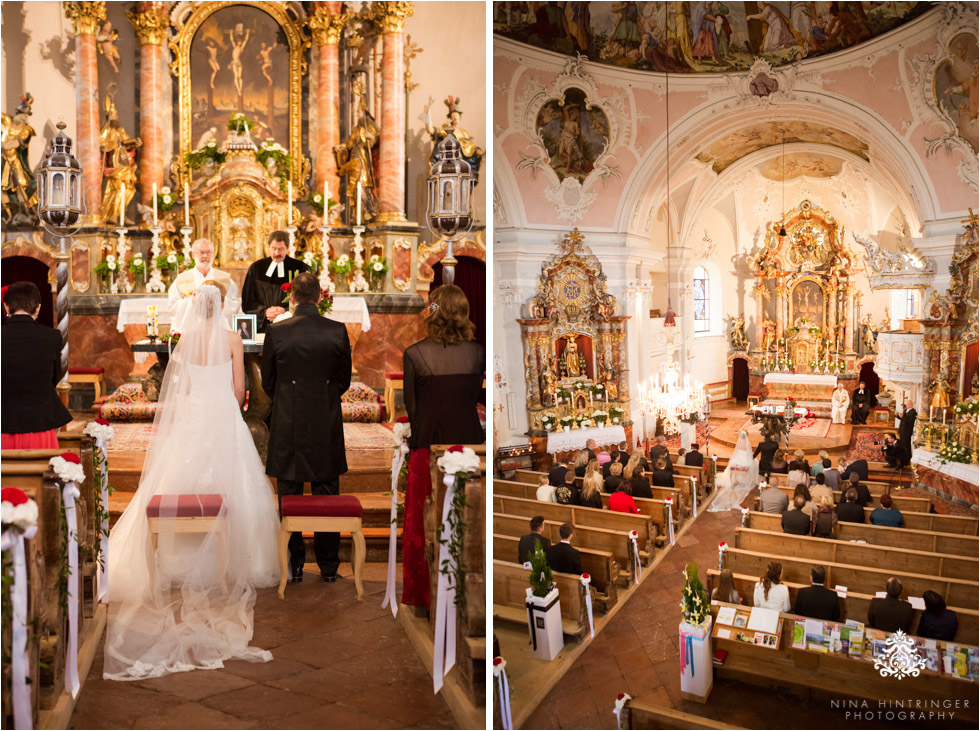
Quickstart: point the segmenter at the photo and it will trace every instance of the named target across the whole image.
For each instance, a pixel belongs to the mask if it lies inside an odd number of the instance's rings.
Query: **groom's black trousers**
[[[339,564],[339,553],[340,535],[336,532],[314,532],[314,550],[317,563],[324,577],[336,575]],[[291,534],[288,546],[290,557],[290,565],[293,570],[301,569],[305,562],[306,550],[301,532],[295,532]],[[330,481],[318,482],[311,482],[311,492],[315,495],[339,495],[339,476]],[[277,490],[280,498],[285,495],[303,495],[304,483],[277,478]]]

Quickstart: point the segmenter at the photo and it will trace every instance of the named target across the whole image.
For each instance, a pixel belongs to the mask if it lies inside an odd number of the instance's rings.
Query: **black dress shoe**
[[[337,574],[328,575],[326,574],[322,574],[323,581],[328,583],[332,583],[336,582],[339,577]]]
[[[289,581],[292,583],[298,583],[302,582],[303,578],[303,568],[301,567],[297,569],[293,568],[292,567]]]

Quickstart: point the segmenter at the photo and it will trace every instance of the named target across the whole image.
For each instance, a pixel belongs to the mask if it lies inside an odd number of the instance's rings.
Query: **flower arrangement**
[[[13,530],[19,533],[25,533],[31,528],[37,526],[38,518],[38,507],[36,502],[32,500],[21,489],[9,487],[0,490],[0,517],[4,531]]]
[[[392,430],[398,444],[408,439],[411,435],[411,425],[407,416],[402,416],[397,419]]]
[[[601,383],[596,383],[591,386],[591,391],[594,397],[602,397],[605,392],[605,386]]]
[[[685,622],[694,626],[701,625],[707,618],[710,606],[710,596],[700,580],[698,573],[698,563],[691,561],[684,570],[685,582],[682,593],[681,608]]]
[[[593,421],[587,417],[583,417],[578,423],[580,428],[584,428],[592,426]]]
[[[289,306],[290,300],[292,286],[292,282],[287,282],[280,285],[280,290],[283,294],[282,304]]]
[[[318,310],[321,315],[323,315],[332,311],[334,302],[334,296],[326,289],[320,289],[320,300],[318,304]]]
[[[75,452],[63,452],[61,455],[51,458],[49,463],[56,475],[63,481],[67,483],[69,482],[82,483],[85,478],[84,468],[82,467],[80,457]]]
[[[556,397],[559,402],[570,399],[570,391],[563,386],[559,386],[556,390]]]
[[[958,403],[953,406],[952,410],[955,415],[960,417],[968,415],[976,416],[980,411],[980,403],[976,400],[971,400]]]
[[[596,423],[600,426],[604,426],[608,418],[608,412],[598,409],[593,411],[591,416]]]
[[[807,332],[811,335],[816,335],[820,333],[821,332],[819,327],[814,326],[810,326],[808,327],[807,328]]]
[[[271,168],[274,164],[275,170],[274,174],[280,179],[280,191],[287,191],[289,175],[293,166],[291,157],[286,149],[272,139],[268,139],[262,142],[255,155],[258,162],[271,174]]]
[[[119,265],[114,254],[109,254],[97,264],[94,269],[95,273],[101,277],[109,277],[115,275],[119,269]]]
[[[165,213],[171,210],[176,205],[177,201],[170,188],[165,186],[156,195],[158,211]]]
[[[549,414],[542,417],[542,428],[548,431],[553,430],[556,424],[556,418],[552,415]]]
[[[816,369],[817,365],[816,361],[810,361],[809,364],[809,368],[812,370]]]
[[[109,422],[105,419],[97,418],[93,422],[89,422],[84,429],[83,433],[96,439],[101,439],[106,442],[111,441],[114,437],[114,432]]]
[[[347,254],[343,254],[336,259],[330,262],[329,267],[330,272],[336,275],[345,276],[353,270],[354,266],[353,262]]]
[[[180,338],[180,334],[171,332],[165,335],[160,336],[160,341],[167,344],[171,344],[174,346],[176,346]]]
[[[323,217],[324,213],[324,198],[322,192],[317,192],[313,190],[305,201],[318,216]],[[328,210],[338,204],[338,201],[332,198],[328,198],[327,203],[327,208]]]
[[[363,266],[363,270],[373,279],[380,279],[385,276],[389,269],[386,259],[374,253]]]
[[[303,263],[307,265],[313,274],[318,274],[323,264],[323,259],[321,255],[319,255],[312,251],[307,251],[303,253],[302,258]]]
[[[176,252],[170,252],[156,257],[154,261],[157,268],[163,273],[168,273],[174,271],[180,271],[183,267],[185,259],[183,255]]]
[[[462,479],[468,478],[471,474],[480,472],[480,461],[479,457],[472,448],[456,445],[449,448],[437,461],[437,466],[446,474],[452,474]]]
[[[610,407],[608,411],[609,416],[613,423],[617,423],[623,418],[624,414],[623,410],[617,407]]]
[[[937,459],[942,465],[950,462],[967,464],[970,463],[972,453],[970,449],[956,442],[950,441],[937,453]]]
[[[128,271],[138,277],[143,276],[146,269],[146,263],[141,254],[136,252],[130,260],[127,266]]]
[[[254,129],[254,122],[244,114],[240,112],[230,116],[227,123],[227,131],[237,131],[241,126],[246,130],[250,130]]]
[[[540,542],[536,541],[535,548],[530,557],[531,569],[529,578],[533,596],[542,597],[547,596],[553,587],[553,580],[552,571],[548,563]]]
[[[575,421],[574,417],[568,416],[564,416],[559,419],[559,423],[566,428],[570,428]]]
[[[212,140],[202,147],[185,153],[185,163],[189,169],[194,170],[200,169],[206,167],[209,163],[213,163],[216,168],[225,163],[226,157],[226,153],[219,148],[216,142]]]

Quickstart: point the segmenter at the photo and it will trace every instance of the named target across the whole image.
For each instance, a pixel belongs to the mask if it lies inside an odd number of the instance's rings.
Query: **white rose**
[[[470,447],[464,447],[461,452],[447,452],[436,461],[440,469],[447,474],[453,474],[458,475],[462,473],[471,474],[478,472],[480,469],[480,459]]]
[[[94,421],[88,423],[84,430],[84,434],[91,436],[96,439],[101,439],[106,442],[111,441],[114,437],[114,432],[111,425],[97,423]]]
[[[407,422],[396,422],[393,427],[393,433],[399,444],[410,437],[411,433],[411,425]]]
[[[173,201],[172,196],[168,195],[164,195],[163,198],[163,202],[168,205]]]
[[[161,193],[165,195],[169,195],[171,193],[171,189],[168,187],[163,187],[161,191]]]
[[[25,503],[15,506],[11,503],[4,501],[0,507],[0,515],[2,515],[2,524],[5,526],[12,526],[20,532],[24,532],[29,528],[37,526],[38,520],[38,508],[37,503],[30,499]]]
[[[373,270],[377,272],[380,272],[384,270],[384,265],[380,262],[375,262],[373,266]]]
[[[318,203],[322,201],[322,196],[321,194],[315,194],[313,198],[314,202]]]
[[[61,455],[50,459],[49,464],[57,476],[65,482],[74,482],[77,484],[83,483],[85,477],[84,469],[82,465],[67,461]]]
[[[177,263],[178,261],[177,255],[174,253],[170,253],[167,258],[168,263]]]
[[[111,255],[107,255],[106,260],[108,262],[115,262],[116,259],[115,256],[110,254]]]
[[[117,265],[115,261],[109,261],[108,263],[107,261],[107,266],[110,271],[116,271],[117,267]]]
[[[340,256],[337,260],[337,264],[340,266],[346,266],[349,261],[349,256],[345,254]]]

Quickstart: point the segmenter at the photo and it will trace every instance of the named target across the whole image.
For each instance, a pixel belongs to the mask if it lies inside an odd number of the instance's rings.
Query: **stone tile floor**
[[[70,729],[333,729],[458,728],[446,703],[432,692],[431,680],[408,638],[389,610],[381,608],[387,564],[365,564],[365,599],[358,603],[349,564],[341,565],[342,580],[330,585],[321,581],[315,565],[309,563],[303,583],[286,585],[286,602],[279,601],[275,588],[260,590],[256,604],[254,645],[271,650],[275,658],[269,663],[227,662],[222,670],[185,672],[136,683],[103,680],[103,653],[101,645],[70,721]]]

